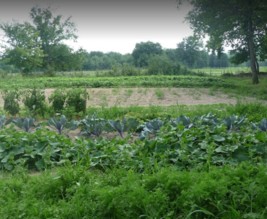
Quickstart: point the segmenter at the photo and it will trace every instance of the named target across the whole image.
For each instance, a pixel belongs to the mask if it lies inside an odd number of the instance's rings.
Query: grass
[[[132,97],[133,91],[132,89],[128,89],[124,91],[126,92],[124,93],[127,98],[129,98],[131,95]]]
[[[181,115],[185,115],[190,117],[199,116],[205,114],[212,113],[219,116],[223,117],[234,114],[239,115],[246,115],[250,121],[259,121],[263,118],[267,118],[267,107],[266,105],[251,103],[253,104],[238,104],[234,105],[222,104],[200,105],[187,105],[165,106],[152,106],[144,107],[140,106],[120,107],[108,107],[96,108],[92,107],[87,109],[86,115],[90,115],[97,114],[100,118],[111,119],[121,119],[124,117],[130,118],[131,117],[137,118],[144,121],[149,120],[156,118],[164,118],[169,116],[173,117],[177,117]]]
[[[193,72],[198,73],[203,73],[208,75],[219,76],[225,74],[233,74],[246,73],[251,72],[251,71],[250,67],[228,67],[224,68],[203,68],[191,69]],[[261,66],[260,69],[261,72],[267,72],[267,66]]]
[[[257,99],[266,100],[267,100],[267,78],[265,77],[261,77],[260,79],[260,83],[256,85],[252,84],[251,79],[249,78],[244,77],[244,78],[233,78],[229,77],[231,78],[225,78],[225,79],[227,83],[231,83],[235,86],[226,88],[221,87],[218,89],[226,93],[231,94],[235,94],[241,96],[249,97],[253,97]]]
[[[155,94],[158,100],[163,100],[165,96],[164,91],[163,91],[160,89],[155,89]]]

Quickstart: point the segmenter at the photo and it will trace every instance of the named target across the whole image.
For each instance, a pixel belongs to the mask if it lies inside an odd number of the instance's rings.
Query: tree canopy
[[[132,53],[135,65],[138,67],[144,67],[148,66],[150,58],[151,58],[156,55],[161,55],[163,52],[163,50],[160,44],[159,43],[155,43],[148,41],[149,42],[145,42],[137,43]]]
[[[7,63],[13,64],[24,72],[26,73],[31,71],[34,69],[42,66],[44,54],[41,48],[41,43],[37,33],[33,26],[29,23],[25,22],[26,23],[20,24],[16,23],[11,25],[9,24],[2,24],[0,27],[5,33],[7,40],[4,46],[5,52],[3,56]]]
[[[200,36],[208,35],[209,39],[208,46],[220,54],[223,49],[224,44],[232,46],[234,55],[232,59],[236,63],[241,63],[248,60],[250,61],[252,76],[252,80],[254,84],[259,83],[258,75],[259,69],[258,61],[265,59],[267,54],[266,45],[266,34],[267,30],[266,26],[267,20],[267,16],[266,12],[267,8],[267,0],[223,0],[225,1],[217,0],[189,0],[193,8],[189,13],[187,18],[194,30],[194,32]]]
[[[63,19],[62,15],[54,16],[50,8],[45,8],[33,7],[30,12],[30,16],[32,19],[35,28],[40,38],[42,50],[44,51],[45,56],[43,62],[44,68],[50,68],[56,65],[57,60],[53,59],[53,53],[58,49],[57,53],[61,51],[63,47],[61,45],[64,40],[76,39],[77,37],[75,34],[76,29],[74,24],[75,23],[71,22],[71,16],[64,20]]]
[[[12,64],[26,73],[30,72],[37,69],[49,70],[64,70],[65,66],[61,69],[62,62],[70,60],[70,54],[74,54],[70,48],[67,45],[63,44],[64,40],[76,39],[75,30],[75,26],[70,17],[64,20],[61,15],[54,16],[50,8],[45,8],[33,7],[30,12],[30,16],[32,20],[32,23],[28,22],[20,23],[5,23],[0,25],[0,28],[5,32],[5,42],[1,44],[5,50],[3,57],[7,63]],[[60,57],[61,62],[58,61],[57,57]]]

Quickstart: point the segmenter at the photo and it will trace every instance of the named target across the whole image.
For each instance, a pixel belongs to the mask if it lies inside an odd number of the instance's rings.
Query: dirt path
[[[99,107],[100,106],[108,107],[115,106],[141,106],[160,105],[158,106],[181,105],[213,104],[223,103],[230,104],[234,104],[237,102],[237,98],[231,97],[227,95],[218,92],[210,91],[209,89],[199,88],[92,88],[88,89],[89,97],[87,104],[89,106]],[[45,93],[47,97],[52,93],[54,89],[46,89]],[[0,95],[0,108],[4,107],[3,106],[3,100]],[[251,102],[256,100],[250,98],[246,98],[245,102]]]

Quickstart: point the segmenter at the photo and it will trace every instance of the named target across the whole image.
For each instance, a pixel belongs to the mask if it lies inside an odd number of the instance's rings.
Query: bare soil
[[[124,107],[129,106],[147,106],[156,105],[160,106],[181,105],[215,104],[223,103],[228,104],[235,104],[238,98],[231,96],[218,92],[212,91],[208,89],[202,88],[91,88],[87,90],[89,94],[89,99],[87,102],[87,106],[98,107],[105,107],[120,106]],[[54,89],[46,89],[45,92],[47,98],[53,93]],[[257,100],[250,98],[242,99],[243,102],[253,102]],[[0,107],[3,108],[3,100],[0,95]]]

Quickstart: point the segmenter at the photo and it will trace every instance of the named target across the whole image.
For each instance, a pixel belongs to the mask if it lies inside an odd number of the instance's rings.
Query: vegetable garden
[[[135,77],[128,77],[119,82],[121,78],[79,79],[56,80],[49,84],[49,78],[37,78],[21,81],[7,89],[9,79],[1,82],[5,90],[5,108],[0,115],[0,205],[0,218],[263,218],[267,218],[267,167],[267,106],[258,104],[252,104],[191,106],[108,108],[86,108],[87,95],[83,88],[93,81],[103,87],[104,80],[113,87],[138,85],[139,81],[134,81]],[[138,78],[150,86],[162,86],[166,82],[168,86],[195,87],[201,86],[210,88],[219,85],[230,92],[237,82],[230,83],[227,79],[212,77],[187,76],[157,77],[151,76],[151,81],[144,77]],[[30,86],[39,83],[41,88],[48,87],[61,87],[50,98],[48,107],[41,91]],[[71,88],[69,93],[63,89],[67,86]]]

